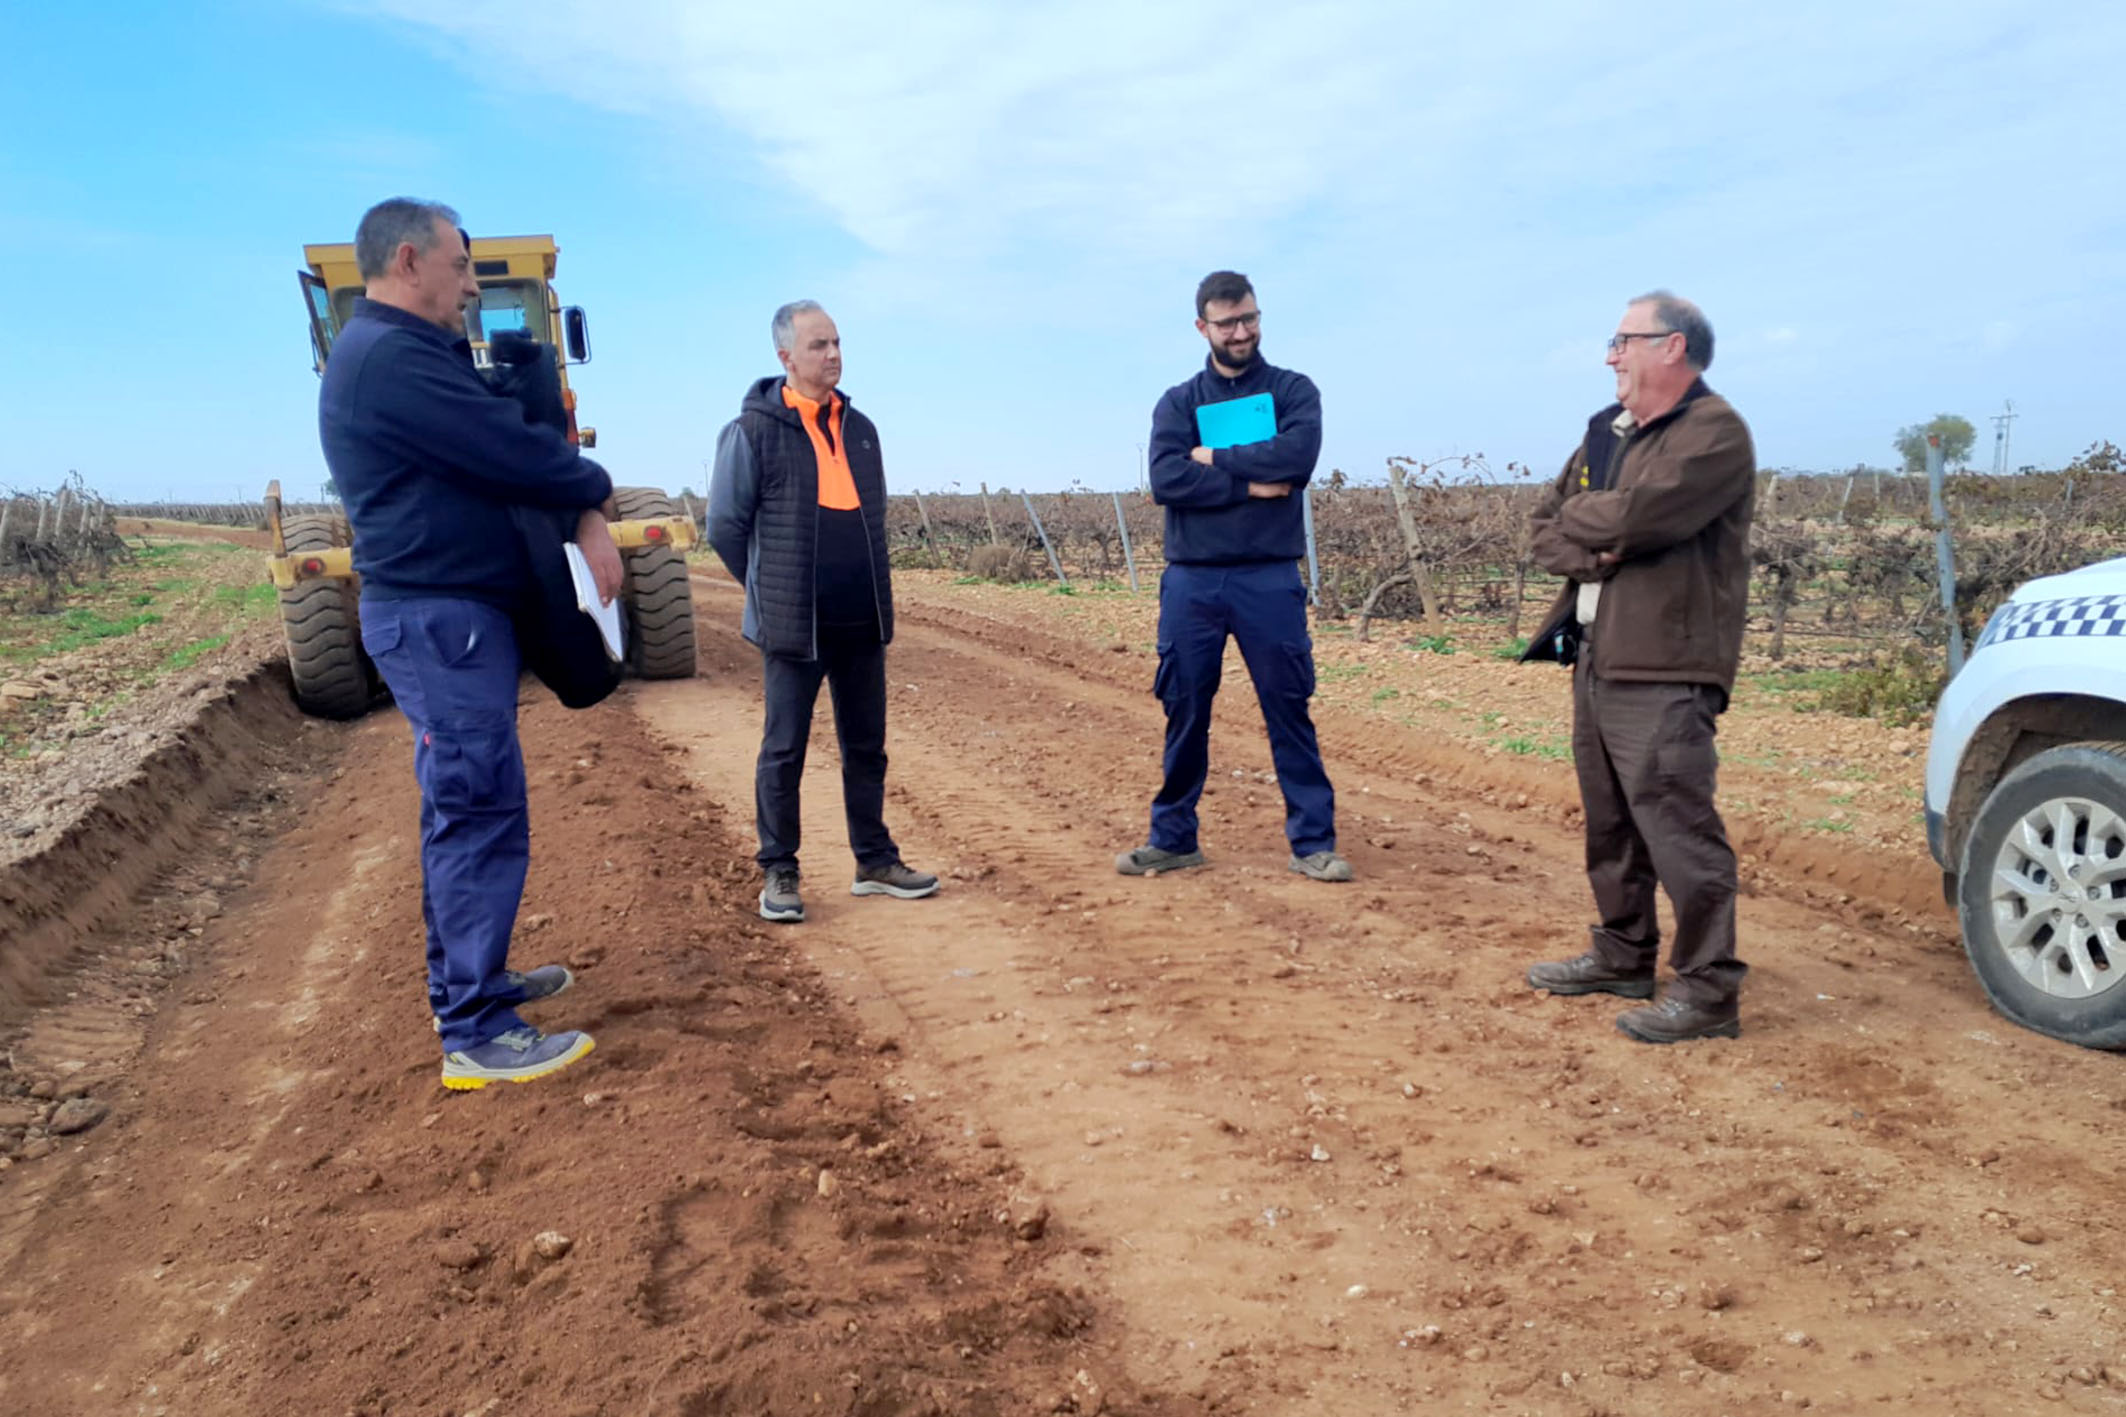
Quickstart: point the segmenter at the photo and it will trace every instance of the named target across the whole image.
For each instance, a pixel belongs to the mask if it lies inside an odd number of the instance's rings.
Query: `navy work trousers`
[[[817,632],[818,659],[764,655],[764,729],[756,768],[757,860],[764,869],[797,868],[801,835],[800,788],[817,697],[823,681],[829,688],[840,755],[844,806],[849,843],[860,869],[888,866],[900,860],[898,850],[883,822],[884,784],[887,770],[885,649],[874,627],[851,629],[822,625]]]
[[[362,641],[413,730],[415,774],[421,791],[420,835],[429,996],[447,1052],[475,1047],[523,1024],[512,1007],[523,995],[505,977],[509,945],[526,878],[529,856],[529,824],[525,776],[516,725],[521,658],[509,615],[496,607],[466,599],[436,598],[362,600]]]
[[[1161,575],[1156,690],[1167,714],[1162,786],[1151,807],[1150,844],[1165,851],[1186,852],[1198,849],[1197,806],[1207,775],[1209,734],[1228,635],[1237,641],[1262,709],[1278,780],[1286,803],[1286,833],[1294,856],[1335,849],[1334,790],[1324,769],[1308,704],[1316,684],[1304,589],[1296,563],[1277,561],[1227,566],[1172,564]]]

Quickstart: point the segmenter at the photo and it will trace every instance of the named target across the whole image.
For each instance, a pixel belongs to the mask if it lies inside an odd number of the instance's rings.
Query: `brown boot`
[[[1722,1005],[1695,1004],[1670,995],[1651,1006],[1629,1010],[1619,1015],[1615,1023],[1619,1030],[1638,1041],[1659,1044],[1714,1037],[1735,1038],[1740,1034],[1738,1011],[1733,1003]]]
[[[1528,968],[1526,978],[1531,987],[1559,995],[1576,995],[1605,992],[1628,998],[1652,998],[1654,993],[1654,976],[1651,968],[1642,973],[1619,973],[1591,950],[1571,960],[1542,962]]]

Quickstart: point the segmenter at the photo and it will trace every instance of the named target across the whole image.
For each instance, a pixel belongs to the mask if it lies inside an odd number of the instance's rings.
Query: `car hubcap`
[[[2101,803],[2079,798],[2049,800],[2030,811],[2009,831],[1994,862],[1990,900],[1995,945],[2030,985],[2054,997],[2085,1000],[2126,980],[2126,820]],[[2070,917],[2057,904],[2061,896],[2085,896]]]

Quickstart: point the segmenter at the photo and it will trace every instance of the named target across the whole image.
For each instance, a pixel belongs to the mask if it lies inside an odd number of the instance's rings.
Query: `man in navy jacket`
[[[531,564],[509,508],[523,505],[578,512],[577,539],[608,603],[621,584],[622,568],[604,517],[612,480],[558,431],[527,419],[517,401],[490,390],[474,369],[462,308],[479,297],[467,241],[449,207],[401,198],[380,203],[363,217],[354,245],[366,292],[332,345],[320,392],[320,441],[354,533],[353,560],[361,579],[361,639],[413,729],[421,806],[421,854],[431,1007],[445,1052],[442,1082],[459,1089],[544,1076],[582,1058],[594,1045],[581,1031],[545,1035],[521,1021],[514,1006],[557,994],[573,981],[559,964],[520,973],[507,969],[508,947],[530,859],[525,777],[515,724],[521,659],[512,618],[533,590]]]
[[[1152,496],[1166,511],[1155,690],[1167,714],[1162,786],[1152,802],[1149,843],[1118,856],[1117,869],[1127,876],[1201,866],[1196,809],[1207,775],[1209,729],[1228,636],[1237,639],[1263,712],[1286,812],[1292,871],[1320,881],[1349,881],[1352,868],[1336,853],[1333,788],[1324,770],[1308,706],[1315,684],[1304,587],[1296,564],[1305,551],[1303,491],[1314,471],[1321,441],[1320,394],[1306,376],[1267,364],[1259,349],[1260,312],[1246,276],[1220,270],[1198,285],[1196,328],[1210,345],[1205,370],[1166,393],[1154,411],[1150,450]],[[1262,427],[1229,435],[1216,431],[1236,410],[1216,407],[1268,395]]]

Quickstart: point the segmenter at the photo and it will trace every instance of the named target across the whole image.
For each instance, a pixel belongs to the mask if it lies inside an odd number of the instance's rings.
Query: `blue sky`
[[[1664,284],[1702,303],[1720,338],[1711,380],[1752,421],[1763,465],[1823,469],[1890,460],[1894,429],[1948,410],[1980,425],[1976,463],[1990,462],[1992,412],[2016,400],[2014,462],[2056,466],[2099,437],[2126,441],[2126,127],[2117,96],[2126,7],[2083,3],[1697,5],[1323,3],[717,4],[694,0],[78,3],[0,9],[0,255],[9,273],[0,396],[10,413],[0,484],[49,487],[72,468],[110,497],[255,497],[272,476],[299,492],[322,481],[306,338],[294,275],[304,241],[344,240],[369,202],[403,192],[452,202],[477,233],[553,232],[563,248],[558,288],[589,311],[597,358],[577,376],[585,417],[622,482],[693,488],[748,380],[774,370],[767,317],[783,299],[819,298],[841,323],[847,391],[877,419],[897,488],[1132,486],[1152,403],[1201,363],[1190,297],[1204,271],[1234,266],[1257,282],[1268,358],[1312,374],[1325,395],[1325,465],[1377,480],[1386,457],[1475,452],[1552,470],[1611,387],[1600,349],[1627,296]]]

